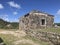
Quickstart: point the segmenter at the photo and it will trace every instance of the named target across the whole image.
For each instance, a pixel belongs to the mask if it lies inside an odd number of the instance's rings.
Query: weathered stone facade
[[[41,28],[52,27],[54,23],[54,16],[46,13],[34,10],[35,11],[30,11],[32,12],[28,13],[22,17],[21,18],[19,22],[19,29],[36,29]]]

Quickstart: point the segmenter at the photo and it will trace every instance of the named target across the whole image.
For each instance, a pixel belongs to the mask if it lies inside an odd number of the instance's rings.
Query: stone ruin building
[[[44,28],[53,27],[54,23],[54,16],[47,13],[42,12],[40,11],[35,10],[31,11],[31,12],[26,14],[20,18],[19,23],[19,29],[23,30],[22,29],[24,30],[31,29],[39,29]]]

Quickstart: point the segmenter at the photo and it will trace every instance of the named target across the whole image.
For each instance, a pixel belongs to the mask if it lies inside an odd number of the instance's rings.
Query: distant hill
[[[54,24],[60,26],[60,23],[56,23]]]
[[[18,29],[19,25],[19,23],[17,22],[9,22],[5,21],[2,19],[0,19],[0,29],[10,29],[8,28],[13,29]]]

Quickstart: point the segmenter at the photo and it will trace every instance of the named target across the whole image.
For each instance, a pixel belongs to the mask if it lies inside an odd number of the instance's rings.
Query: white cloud
[[[13,12],[14,15],[17,15],[19,13],[17,12]]]
[[[14,19],[9,22],[18,22],[20,21],[16,18],[14,18]]]
[[[15,22],[19,22],[19,20],[15,18],[14,21]]]
[[[3,9],[4,7],[1,3],[0,5],[0,9]]]
[[[60,15],[60,8],[57,12],[58,15]]]
[[[7,3],[12,7],[20,9],[21,7],[21,6],[13,1],[11,1]]]

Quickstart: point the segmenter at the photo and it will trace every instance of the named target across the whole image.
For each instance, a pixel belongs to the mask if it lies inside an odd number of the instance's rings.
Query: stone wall
[[[19,26],[19,30],[20,28],[24,30],[25,29],[33,29],[44,28],[49,27],[53,27],[54,17],[50,15],[41,13],[29,13],[25,15],[21,18],[20,17]],[[45,19],[45,25],[42,25],[42,24],[41,20],[44,19]]]
[[[28,35],[34,38],[36,38],[40,40],[50,42],[54,45],[60,45],[60,34],[49,32],[45,32],[37,31],[29,30],[25,30],[27,34]]]

